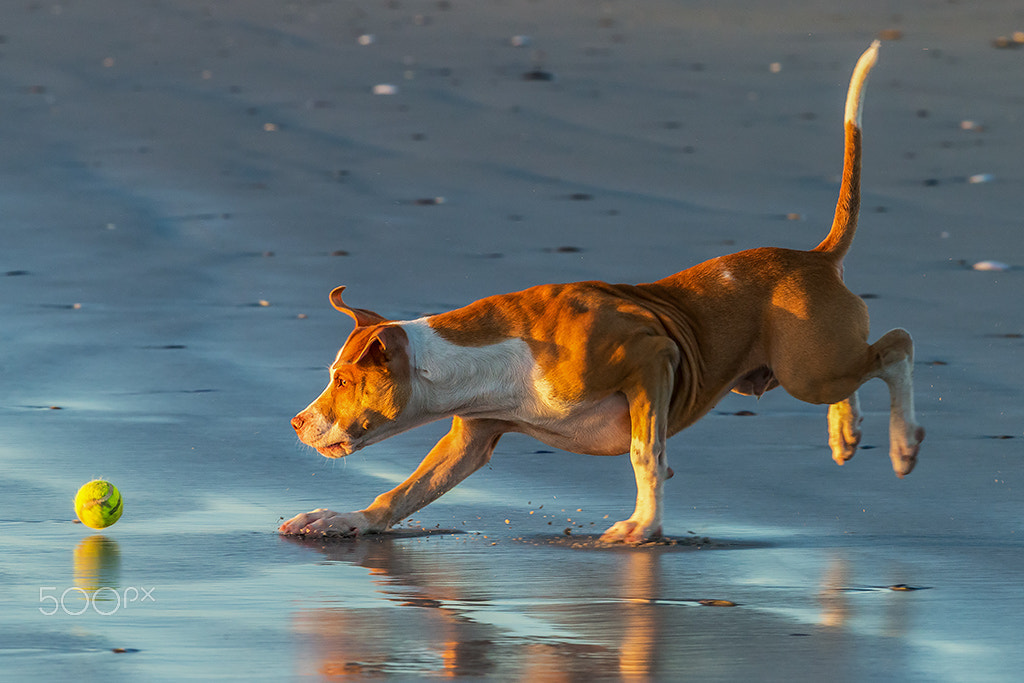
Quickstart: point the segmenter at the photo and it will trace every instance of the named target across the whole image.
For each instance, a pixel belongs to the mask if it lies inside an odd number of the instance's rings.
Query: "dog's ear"
[[[344,303],[342,296],[345,286],[339,286],[330,292],[330,299],[333,307],[337,310],[347,314],[355,320],[357,327],[361,327],[373,325],[385,322],[389,322],[389,320],[374,312],[365,309],[351,308]]]
[[[372,357],[384,364],[390,360],[395,350],[406,338],[404,331],[394,326],[383,325],[371,330],[355,330],[346,345],[346,350],[351,346],[354,352],[345,359],[347,362],[358,363],[368,357]]]

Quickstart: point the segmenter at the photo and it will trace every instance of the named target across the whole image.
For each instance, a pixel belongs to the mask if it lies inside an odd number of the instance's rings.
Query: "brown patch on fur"
[[[554,397],[565,402],[598,399],[629,387],[636,365],[636,350],[652,337],[667,337],[679,347],[681,361],[676,368],[672,412],[680,418],[693,409],[703,368],[692,320],[675,296],[667,300],[657,285],[616,285],[599,282],[540,285],[521,292],[484,298],[460,309],[430,317],[428,321],[432,329],[446,341],[460,346],[475,347],[496,344],[508,339],[521,339],[527,344]]]

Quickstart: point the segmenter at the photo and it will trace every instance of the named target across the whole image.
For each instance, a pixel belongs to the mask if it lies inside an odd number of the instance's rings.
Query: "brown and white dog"
[[[877,40],[859,59],[851,80],[845,109],[845,155],[840,195],[830,233],[811,251],[759,248],[716,258],[661,280],[636,286],[595,282],[541,285],[521,292],[488,297],[457,310],[410,321],[395,321],[343,303],[341,286],[330,293],[331,303],[357,323],[330,369],[331,381],[322,394],[291,421],[301,441],[336,459],[413,427],[451,416],[452,426],[409,478],[359,512],[339,513],[320,508],[282,523],[280,533],[303,535],[353,535],[381,532],[441,496],[488,461],[502,433],[522,432],[556,448],[591,455],[630,454],[638,491],[634,514],[603,532],[602,541],[639,543],[661,535],[663,483],[673,475],[666,458],[666,439],[698,420],[729,391],[758,396],[778,385],[803,402],[828,405],[828,430],[833,459],[841,465],[855,454],[861,435],[857,388],[876,376],[886,381],[891,395],[890,454],[894,472],[901,477],[913,470],[924,431],[915,422],[912,391],[913,342],[906,330],[895,329],[868,345],[869,318],[864,302],[844,286],[842,261],[854,238],[860,201],[861,101],[866,78],[877,58]]]

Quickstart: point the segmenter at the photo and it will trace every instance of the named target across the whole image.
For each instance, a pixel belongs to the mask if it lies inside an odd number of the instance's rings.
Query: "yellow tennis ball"
[[[80,521],[87,526],[94,529],[102,529],[110,526],[117,522],[123,511],[123,499],[117,488],[109,482],[102,480],[93,480],[82,486],[78,491],[75,498],[75,510]]]

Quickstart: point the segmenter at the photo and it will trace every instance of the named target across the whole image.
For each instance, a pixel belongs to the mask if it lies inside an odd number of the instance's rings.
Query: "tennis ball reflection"
[[[91,595],[101,588],[116,588],[118,584],[120,561],[120,553],[117,541],[99,533],[80,540],[73,552],[74,584]]]

